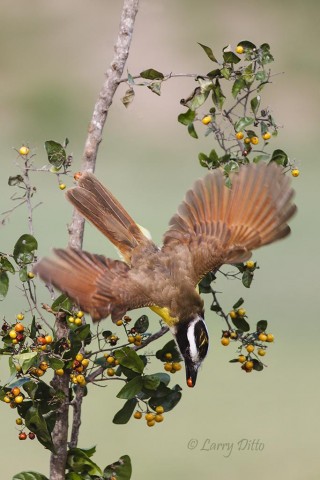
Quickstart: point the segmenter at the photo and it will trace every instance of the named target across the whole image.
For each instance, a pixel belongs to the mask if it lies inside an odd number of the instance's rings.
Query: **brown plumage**
[[[67,191],[67,197],[83,216],[91,222],[119,249],[124,261],[114,260],[75,249],[55,249],[56,258],[40,260],[34,271],[44,280],[70,296],[84,311],[89,312],[94,320],[99,320],[111,314],[113,321],[117,321],[129,310],[145,306],[155,306],[167,309],[164,317],[170,326],[202,314],[203,302],[196,291],[196,286],[204,275],[226,263],[238,263],[249,259],[252,250],[284,237],[290,232],[287,222],[297,209],[292,202],[293,192],[288,179],[277,165],[260,163],[241,166],[238,174],[233,174],[231,190],[225,186],[223,172],[215,170],[196,182],[192,190],[187,192],[186,198],[170,221],[170,226],[164,237],[164,246],[160,249],[148,238],[115,198],[91,173],[82,174],[78,186]]]

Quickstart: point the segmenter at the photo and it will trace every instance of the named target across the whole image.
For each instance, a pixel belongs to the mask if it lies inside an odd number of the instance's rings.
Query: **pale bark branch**
[[[114,56],[109,68],[106,73],[106,77],[94,108],[92,117],[89,127],[83,155],[82,171],[95,171],[98,148],[102,139],[102,133],[109,109],[123,72],[128,55],[133,33],[135,18],[138,11],[139,0],[124,0],[118,36],[115,46]],[[57,419],[52,435],[55,448],[55,453],[51,455],[50,470],[50,480],[64,480],[67,455],[68,423],[69,403],[68,392],[69,382],[68,375],[60,377],[55,377],[53,382],[56,389],[61,390],[65,393],[65,399],[57,415]],[[84,229],[84,220],[75,209],[69,229],[69,247],[82,248]],[[77,408],[71,442],[76,446],[79,432],[82,395],[78,395]],[[66,324],[64,319],[57,319],[57,339],[61,338],[66,335]]]

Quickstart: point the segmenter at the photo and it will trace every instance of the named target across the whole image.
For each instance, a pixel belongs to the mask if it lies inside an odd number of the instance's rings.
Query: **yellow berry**
[[[164,413],[164,410],[163,406],[159,405],[161,406],[157,406],[155,409],[156,413],[160,414]]]
[[[299,169],[293,169],[291,172],[292,176],[294,177],[298,177],[300,173]]]
[[[269,132],[265,132],[262,136],[262,137],[265,141],[270,139],[271,137],[271,133]]]
[[[59,186],[60,190],[64,190],[66,188],[66,184],[62,183],[60,183]]]
[[[12,339],[12,344],[16,344],[14,345],[18,344],[18,340],[15,338],[16,339]]]
[[[80,374],[81,375],[77,375],[76,378],[78,383],[81,384],[85,382],[85,378],[84,376]]]
[[[267,335],[264,333],[260,333],[258,337],[259,340],[263,342],[266,342],[267,340]]]
[[[235,135],[238,140],[242,140],[244,137],[244,133],[240,131],[241,132],[237,132],[236,135]]]
[[[89,359],[86,359],[86,358],[82,360],[81,363],[84,368],[86,368],[89,364]]]
[[[108,368],[107,371],[107,375],[111,377],[115,375],[115,372],[113,368]]]
[[[60,369],[55,370],[55,374],[59,376],[60,376],[64,375],[64,371],[61,367]]]
[[[82,325],[82,321],[81,318],[75,318],[75,322],[74,320],[75,325],[79,326]]]
[[[250,260],[246,262],[246,267],[250,269],[254,268],[255,264],[255,262],[251,260]]]
[[[170,372],[171,372],[173,368],[172,369],[172,364],[167,362],[167,363],[164,364],[164,370]]]
[[[239,308],[237,311],[237,314],[241,317],[245,316],[246,312],[247,311],[243,308]]]
[[[151,421],[147,421],[147,426],[152,427],[155,425],[155,420],[149,420]]]
[[[45,342],[48,344],[52,343],[53,339],[51,335],[46,335],[45,338]]]
[[[20,417],[16,419],[16,424],[18,425],[22,425],[23,423],[22,417],[21,419]]]
[[[73,316],[69,316],[68,319],[68,320],[70,323],[74,323],[75,322],[75,318]]]
[[[254,345],[251,344],[247,346],[246,349],[248,352],[248,353],[252,353],[253,352],[255,348]]]
[[[123,321],[122,320],[118,320],[116,323],[117,326],[122,326],[123,325]]]
[[[246,144],[249,144],[251,141],[250,137],[246,137],[244,140],[245,145]]]
[[[135,419],[141,419],[142,417],[142,413],[140,411],[136,411],[133,416],[134,416]]]
[[[230,339],[225,337],[224,336],[221,340],[221,344],[224,346],[228,346],[230,343]]]
[[[229,312],[229,315],[231,319],[233,319],[237,318],[237,312],[233,310]]]
[[[5,397],[4,395],[3,401],[6,403],[10,403],[11,401],[11,399],[6,395]]]
[[[128,336],[128,342],[130,343],[134,343],[135,342],[135,338],[132,336]]]
[[[253,145],[257,145],[259,142],[259,141],[258,137],[254,136],[250,138],[250,140]]]
[[[147,421],[151,421],[154,420],[155,416],[154,414],[149,412],[149,414],[148,412],[145,416],[145,418]]]
[[[76,315],[78,318],[82,318],[84,316],[84,312],[82,311],[78,311],[76,314]]]
[[[19,396],[16,396],[14,400],[16,402],[14,403],[21,404],[23,402],[24,398],[22,395],[17,395]]]
[[[115,362],[115,358],[111,356],[108,356],[106,360],[107,360],[107,363],[112,364]]]
[[[236,53],[239,54],[243,54],[244,50],[244,47],[240,45],[239,44],[236,48]]]
[[[172,370],[178,371],[182,369],[180,368],[182,368],[180,363],[179,362],[175,362],[173,363],[172,364]]]
[[[247,361],[244,365],[246,370],[249,371],[251,371],[254,365],[252,361]]]
[[[78,360],[76,361],[81,362],[83,359],[84,358],[82,354],[80,353],[78,353],[75,358],[75,360]]]
[[[269,342],[273,342],[274,340],[274,335],[272,334],[267,334],[267,338],[266,341]]]
[[[27,275],[29,279],[33,279],[35,276],[36,275],[32,272],[28,272]]]
[[[164,420],[164,416],[161,414],[157,414],[155,417],[155,422],[159,423],[163,421]]]
[[[142,340],[142,336],[139,334],[137,334],[135,338],[136,343],[137,342],[141,342]]]
[[[203,117],[202,120],[201,120],[204,125],[208,125],[212,120],[212,116],[211,115],[207,115]]]
[[[246,361],[246,357],[243,355],[239,355],[238,360],[240,363],[244,363]]]
[[[39,368],[44,371],[46,371],[48,369],[49,365],[45,362],[44,361],[40,363]]]
[[[20,146],[19,153],[20,155],[24,155],[25,156],[29,154],[30,150],[27,146],[22,146],[21,148]]]
[[[172,358],[172,354],[171,353],[167,353],[166,352],[165,357],[167,360],[171,360]]]
[[[237,339],[238,337],[238,336],[237,332],[231,332],[230,334],[230,338],[233,339]]]
[[[20,321],[22,321],[24,318],[24,314],[20,313],[16,315],[16,319]]]
[[[15,339],[17,335],[17,332],[15,330],[11,330],[9,333],[9,337],[12,339]]]
[[[262,349],[259,349],[257,353],[259,354],[257,355],[264,356],[266,355],[266,350],[261,348]]]

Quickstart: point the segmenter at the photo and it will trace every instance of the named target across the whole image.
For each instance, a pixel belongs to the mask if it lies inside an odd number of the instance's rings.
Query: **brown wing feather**
[[[208,272],[220,267],[223,263],[238,263],[246,260],[251,257],[252,250],[280,239],[289,234],[290,229],[287,223],[296,210],[296,206],[292,202],[294,193],[290,185],[289,179],[284,175],[282,169],[274,164],[268,165],[262,163],[242,166],[237,174],[232,177],[232,189],[225,186],[223,173],[219,170],[215,170],[196,182],[193,189],[187,192],[186,198],[170,221],[170,226],[164,237],[164,251],[177,250],[181,244],[188,245],[194,271],[190,273],[196,284]]]
[[[72,249],[55,249],[56,258],[44,258],[35,266],[34,271],[46,282],[51,284],[65,293],[79,305],[82,310],[89,313],[95,321],[102,319],[111,314],[113,321],[117,321],[129,310],[149,305],[150,300],[144,296],[137,285],[130,278],[130,269],[126,263],[118,260],[112,260],[100,255],[91,254],[82,250]]]
[[[86,219],[92,223],[117,247],[126,262],[130,264],[133,250],[139,245],[145,244],[148,248],[152,243],[141,231],[135,222],[113,195],[102,185],[92,173],[85,173],[80,178],[78,186],[67,191],[66,195],[68,199]]]

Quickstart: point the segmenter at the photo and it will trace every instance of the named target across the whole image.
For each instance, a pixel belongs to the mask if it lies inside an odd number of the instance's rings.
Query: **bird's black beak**
[[[188,386],[188,387],[192,388],[195,386],[197,378],[198,368],[196,366],[189,362],[187,358],[185,358],[185,364],[186,378],[186,382]]]

